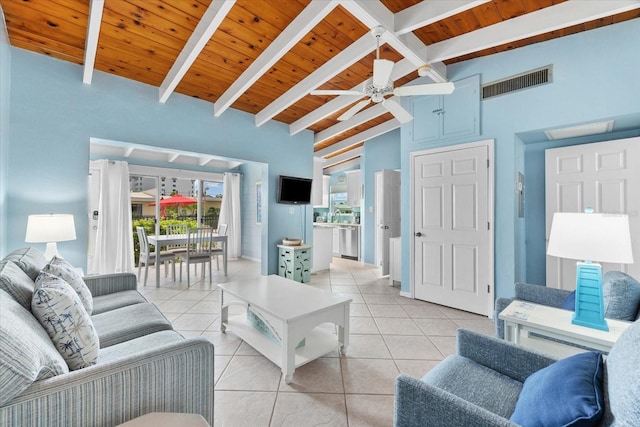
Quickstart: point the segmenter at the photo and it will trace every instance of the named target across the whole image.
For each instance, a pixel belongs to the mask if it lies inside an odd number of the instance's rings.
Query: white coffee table
[[[349,335],[350,298],[319,289],[275,275],[220,284],[220,315],[219,322],[221,331],[230,330],[282,369],[286,384],[290,382],[295,369],[336,349],[344,353],[348,345]],[[229,306],[233,304],[241,304],[257,316],[272,333],[275,337],[270,338],[255,327],[247,318],[247,312],[240,315],[229,316]],[[317,326],[325,323],[332,323],[338,326],[337,336]],[[304,345],[296,348],[304,338]]]
[[[606,319],[610,331],[605,331],[572,324],[571,320],[573,315],[572,311],[520,301],[514,301],[499,314],[499,318],[505,322],[505,339],[513,343],[528,345],[535,340],[538,345],[533,346],[562,357],[582,350],[574,348],[561,351],[557,344],[547,340],[536,339],[530,336],[533,333],[546,337],[554,338],[566,342],[581,345],[593,349],[608,353],[613,345],[624,331],[632,323],[618,320]]]

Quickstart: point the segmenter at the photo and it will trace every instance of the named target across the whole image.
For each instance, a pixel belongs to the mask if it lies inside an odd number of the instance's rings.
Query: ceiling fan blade
[[[393,69],[394,63],[393,61],[381,59],[375,59],[373,66],[373,82],[374,86],[379,87],[383,87],[387,85]]]
[[[440,83],[426,84],[410,86],[405,86],[394,89],[393,94],[397,96],[424,95],[441,95],[448,94],[452,93],[455,87],[453,82],[449,82],[445,83]]]
[[[368,98],[357,103],[352,107],[340,116],[338,118],[339,121],[345,121],[349,119],[361,110],[370,103],[370,99]]]
[[[403,124],[413,120],[413,116],[395,101],[390,99],[387,99],[381,103],[388,111],[392,113],[395,118],[401,123]]]
[[[365,95],[364,93],[360,91],[350,90],[312,90],[311,92],[310,90],[310,95],[357,95],[361,96]]]

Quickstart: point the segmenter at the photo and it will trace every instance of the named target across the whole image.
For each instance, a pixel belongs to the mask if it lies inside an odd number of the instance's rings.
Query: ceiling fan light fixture
[[[430,72],[432,69],[431,65],[427,64],[420,66],[417,71],[419,76],[424,77],[428,76]]]

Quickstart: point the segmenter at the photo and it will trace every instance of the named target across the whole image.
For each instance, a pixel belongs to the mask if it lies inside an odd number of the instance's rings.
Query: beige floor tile
[[[242,343],[238,349],[235,354],[238,355],[242,355],[247,356],[251,355],[255,356],[256,355],[260,355],[261,353],[256,350],[251,346],[245,342],[242,342]]]
[[[236,355],[231,360],[227,368],[216,385],[216,390],[240,390],[263,391],[276,391],[280,382],[281,374],[280,368],[275,365],[263,356],[240,356]]]
[[[332,283],[331,287],[331,291],[334,293],[347,294],[357,294],[359,293],[359,289],[357,286],[353,285],[354,286],[346,285],[340,285],[334,284]]]
[[[280,382],[279,390],[286,392],[323,393],[344,393],[340,363],[339,358],[320,358],[300,367],[295,370],[291,383],[287,384],[283,381]]]
[[[181,330],[197,330],[204,331],[217,319],[217,315],[205,314],[197,314],[185,313],[175,319],[172,323],[174,329]]]
[[[181,313],[163,313],[163,314],[167,319],[169,322],[173,322],[174,321],[180,316],[181,316]],[[175,330],[175,325],[174,328]]]
[[[414,320],[415,322],[426,335],[443,336],[455,336],[458,325],[452,321],[448,319],[419,318]]]
[[[341,362],[345,392],[349,394],[382,394],[393,395],[395,387],[395,378],[399,372],[393,360],[342,358]]]
[[[290,427],[311,426],[348,427],[346,413],[344,394],[318,394],[296,393],[281,393],[277,396],[271,424],[272,427]]]
[[[454,319],[453,321],[458,327],[471,330],[491,336],[495,336],[495,325],[493,319],[483,318],[478,319]]]
[[[185,300],[194,300],[199,301],[207,296],[212,293],[212,290],[203,290],[189,289],[185,290],[176,296],[174,299]]]
[[[243,341],[240,338],[231,332],[224,333],[220,332],[206,331],[201,335],[206,338],[214,344],[214,354],[219,355],[227,355],[231,356],[235,354],[235,353]]]
[[[417,335],[422,336],[424,334],[420,328],[416,325],[412,319],[406,318],[394,318],[388,317],[386,318],[376,317],[375,320],[377,327],[382,335]]]
[[[346,351],[346,357],[351,358],[367,358],[390,359],[391,355],[384,341],[380,335],[360,335],[350,334],[349,345]]]
[[[373,318],[369,317],[350,317],[350,333],[353,334],[380,334],[380,333]]]
[[[383,294],[363,294],[364,301],[368,304],[383,304],[387,305],[388,304],[397,305],[398,303],[395,296],[391,295]]]
[[[213,314],[217,314],[220,312],[219,303],[218,301],[209,301],[203,300],[198,302],[193,306],[187,310],[187,313],[194,313]]]
[[[215,355],[214,358],[214,384],[217,383],[222,374],[227,367],[229,363],[232,358],[232,356]]]
[[[316,289],[320,289],[329,292],[331,292],[331,285],[329,284],[321,284],[319,285],[313,284],[308,285],[311,286]]]
[[[268,427],[273,409],[277,393],[273,392],[228,391],[216,391],[214,398],[214,427]]]
[[[358,285],[359,289],[362,294],[381,294],[394,295],[398,295],[399,291],[397,288],[391,287],[387,285]]]
[[[348,298],[352,299],[351,304],[364,304],[365,302],[361,294],[359,293],[342,293],[341,295]]]
[[[180,300],[172,299],[161,302],[157,302],[155,303],[159,310],[163,313],[184,313],[199,302],[192,300]]]
[[[456,337],[433,336],[429,338],[433,343],[443,355],[445,357],[452,355],[456,353]]]
[[[350,316],[355,317],[371,317],[371,314],[366,304],[355,304],[351,303],[350,306]]]
[[[439,308],[434,305],[422,303],[420,304],[409,304],[405,305],[401,303],[401,304],[410,317],[415,318],[448,318]]]
[[[440,360],[412,360],[394,359],[396,365],[401,373],[407,374],[415,378],[421,378],[435,366],[440,363]]]
[[[345,276],[346,277],[334,277],[332,276],[330,280],[331,280],[331,285],[334,286],[356,286],[356,282],[354,278]]]
[[[438,306],[439,309],[448,317],[452,319],[463,319],[476,320],[487,319],[487,317],[472,313],[448,307]]]
[[[393,425],[394,403],[394,396],[380,395],[368,395],[348,394],[346,397],[349,427],[388,427]]]
[[[368,307],[373,317],[386,317],[407,318],[409,317],[403,308],[399,305],[375,304],[367,304]]]
[[[435,345],[431,342],[429,338],[424,336],[402,336],[392,335],[382,336],[389,349],[394,359],[408,359],[431,360],[441,360],[443,356]]]

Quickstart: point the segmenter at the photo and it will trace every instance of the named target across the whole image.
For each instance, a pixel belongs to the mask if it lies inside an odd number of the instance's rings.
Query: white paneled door
[[[389,274],[389,258],[390,238],[400,236],[400,172],[392,170],[382,170],[375,173],[375,234],[376,238],[375,251],[376,266],[381,267],[381,274],[384,276]]]
[[[445,150],[432,150],[413,157],[413,242],[414,294],[415,298],[488,316],[493,308],[493,258],[492,229],[492,167],[489,161],[493,146],[491,140]]]
[[[545,150],[546,238],[548,242],[554,212],[584,212],[584,208],[592,208],[597,213],[625,213],[629,215],[632,246],[635,263],[630,265],[602,264],[603,272],[614,270],[624,271],[636,278],[640,278],[640,137],[619,140],[571,146]],[[575,260],[563,259],[547,256],[546,271],[547,286],[570,290],[575,289]]]

